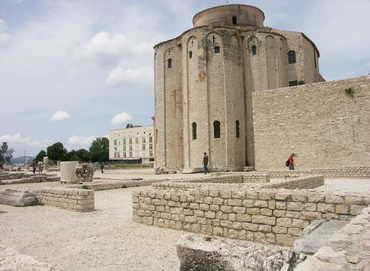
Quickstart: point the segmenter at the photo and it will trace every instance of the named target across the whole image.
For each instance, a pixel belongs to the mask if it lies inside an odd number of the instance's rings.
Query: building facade
[[[137,161],[144,163],[148,163],[154,160],[154,141],[153,126],[142,126],[136,127],[109,131],[109,159],[114,161],[115,160],[126,161],[130,162]]]
[[[265,17],[264,12],[253,6],[232,4],[207,9],[196,14],[193,18],[193,27],[174,39],[157,44],[155,48],[155,167],[161,171],[175,171],[192,172],[201,170],[203,153],[207,152],[209,156],[209,168],[214,171],[240,170],[247,166],[255,166],[253,111],[252,94],[259,91],[324,81],[319,72],[319,52],[315,44],[304,33],[274,29],[263,25]]]

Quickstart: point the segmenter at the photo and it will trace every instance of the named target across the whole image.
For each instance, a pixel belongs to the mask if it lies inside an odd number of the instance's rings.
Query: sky
[[[192,16],[203,9],[228,3],[237,3],[257,6],[265,12],[265,25],[273,28],[303,32],[314,41],[321,53],[320,70],[326,80],[335,80],[370,74],[370,0],[250,0],[246,1],[190,0],[0,0],[0,142],[6,141],[16,151],[15,156],[34,155],[51,144],[61,141],[68,150],[88,147],[96,137],[106,136],[110,130],[122,128],[129,122],[140,125],[150,125],[154,112],[153,47],[156,43],[173,38],[192,27]]]

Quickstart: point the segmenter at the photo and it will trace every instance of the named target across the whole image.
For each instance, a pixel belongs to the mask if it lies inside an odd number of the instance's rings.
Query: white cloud
[[[70,137],[69,137],[67,142],[68,142],[69,145],[79,146],[83,146],[85,147],[90,145],[97,137],[95,136],[72,136]]]
[[[7,24],[4,20],[0,18],[0,46],[7,44],[10,40],[10,34],[8,32],[8,28]]]
[[[118,84],[124,82],[131,82],[143,84],[152,84],[153,82],[153,72],[151,68],[147,67],[132,68],[124,69],[123,67],[119,66],[117,67],[111,71],[107,79],[107,83],[113,85]]]
[[[148,54],[152,53],[152,43],[148,42],[141,42],[136,40],[128,39],[125,35],[121,34],[116,34],[108,32],[98,32],[89,40],[77,50],[76,55],[83,58],[96,58],[103,57],[112,56],[116,57],[126,55],[137,55]]]
[[[111,124],[117,125],[122,124],[132,119],[130,115],[128,113],[124,112],[123,112],[119,114],[118,114],[113,117],[111,122],[113,123]]]
[[[31,137],[27,137],[23,136],[19,133],[15,133],[14,135],[8,134],[0,136],[0,142],[6,142],[9,144],[7,145],[14,144],[20,144],[32,147],[40,147],[48,143],[46,141],[42,142]]]
[[[71,115],[64,111],[56,111],[52,117],[51,118],[52,121],[59,121],[69,119],[71,118]]]

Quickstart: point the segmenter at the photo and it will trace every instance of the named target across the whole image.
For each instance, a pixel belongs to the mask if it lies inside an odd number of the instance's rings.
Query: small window
[[[192,125],[192,139],[195,140],[197,139],[197,126],[196,122],[193,122]]]
[[[254,45],[251,47],[252,53],[252,55],[256,55],[257,53],[257,47],[258,46]]]
[[[288,62],[289,64],[293,64],[296,63],[296,52],[294,50],[290,50],[288,53]]]
[[[214,48],[214,52],[215,54],[219,54],[220,52],[220,47],[219,46],[215,46]]]
[[[167,66],[168,68],[172,68],[172,60],[170,57],[167,61]]]
[[[189,57],[191,60],[193,53],[192,55],[192,51],[189,51]]]
[[[294,81],[289,81],[289,86],[297,86],[298,85],[298,81],[296,80]]]
[[[216,120],[216,121],[213,122],[214,130],[214,138],[220,138],[220,122]]]
[[[237,23],[237,16],[233,16],[232,18],[232,22],[235,26]]]
[[[236,120],[236,137],[239,138],[240,136],[240,124],[239,120]]]

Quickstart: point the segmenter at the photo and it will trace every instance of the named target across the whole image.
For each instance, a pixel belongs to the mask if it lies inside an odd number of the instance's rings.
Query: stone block
[[[304,210],[303,209],[303,205],[304,207],[303,203],[299,202],[287,202],[287,210],[298,211]]]
[[[317,205],[317,209],[319,212],[326,213],[328,212],[335,213],[335,206],[334,204],[330,204],[320,203]]]
[[[0,204],[13,206],[18,207],[22,207],[36,205],[39,203],[36,194],[28,191],[20,191],[12,189],[6,189],[5,191],[1,191],[0,194]]]
[[[252,215],[252,223],[261,224],[271,225],[275,225],[276,219],[275,217],[264,216],[260,215]]]

